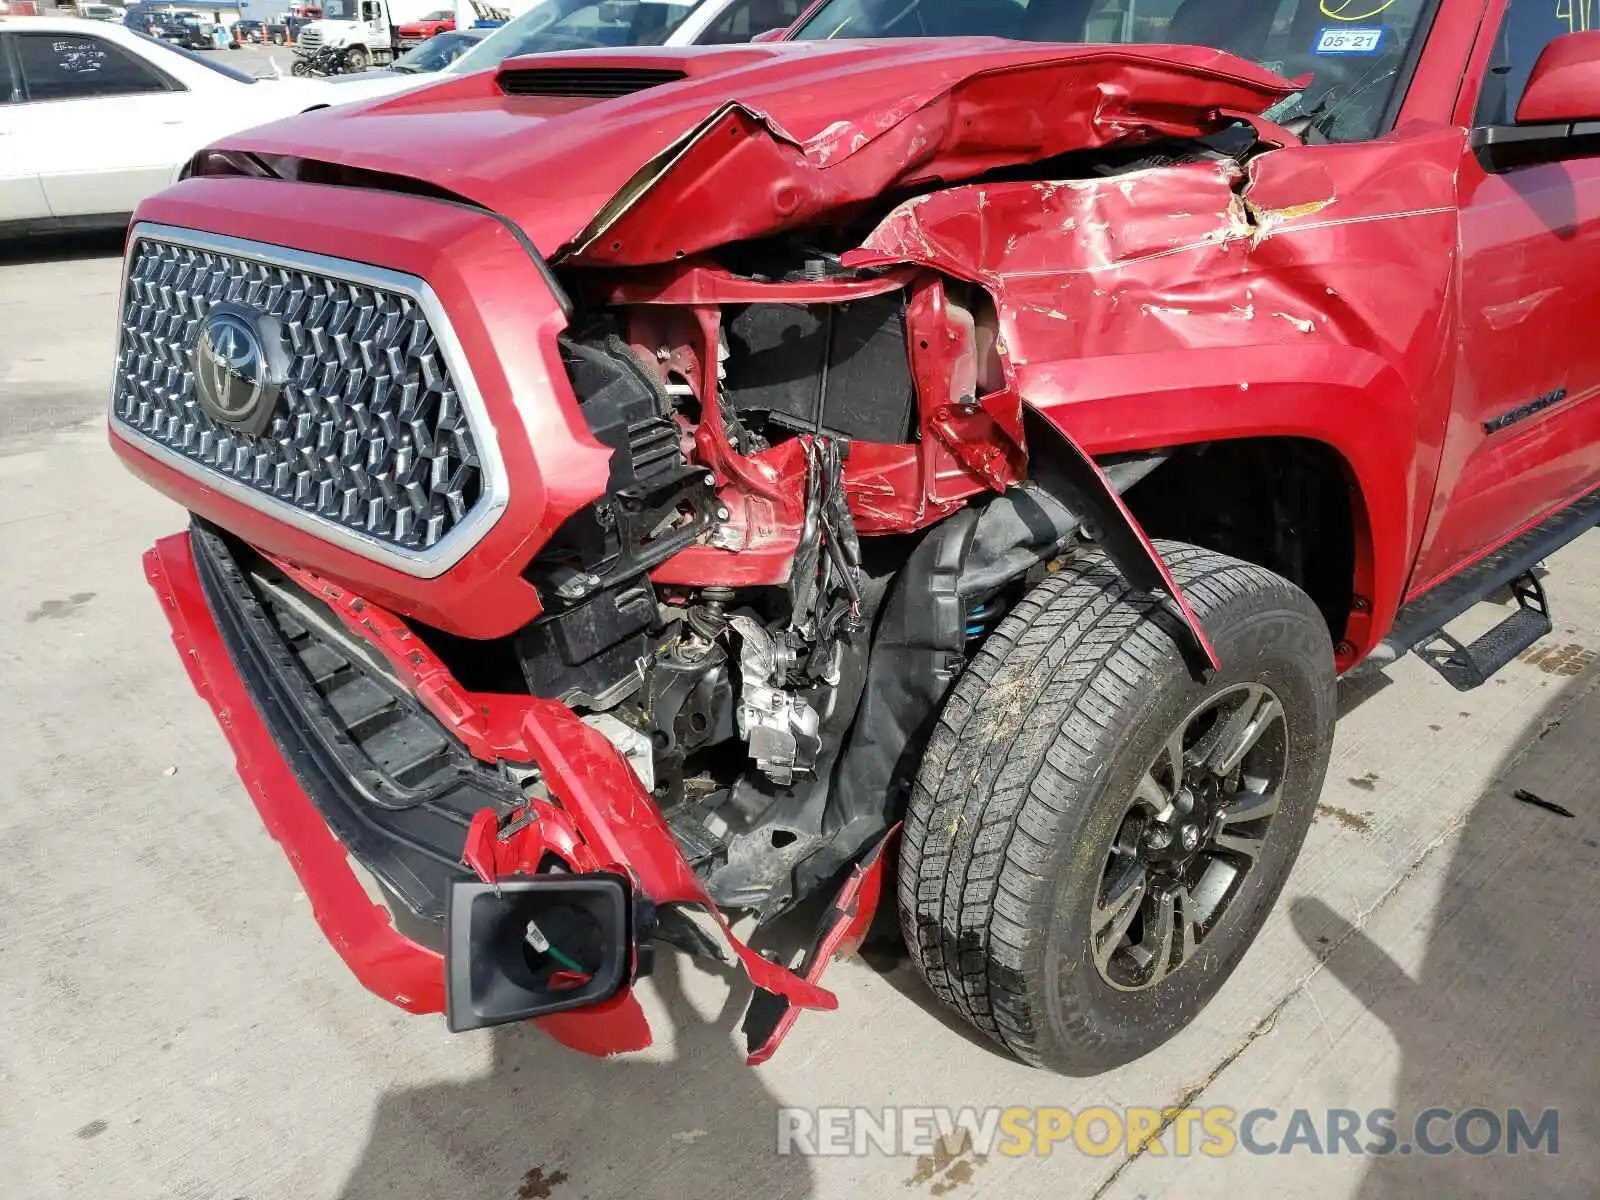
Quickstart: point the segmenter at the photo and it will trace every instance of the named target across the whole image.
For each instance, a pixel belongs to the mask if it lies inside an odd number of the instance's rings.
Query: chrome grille
[[[295,43],[299,48],[312,49],[320,47],[323,41],[322,31],[305,27],[295,38]]]
[[[171,240],[137,234],[129,257],[112,400],[113,415],[197,478],[231,484],[234,494],[305,527],[357,535],[363,551],[376,546],[439,571],[460,556],[443,554],[453,536],[497,515],[504,502],[483,464],[467,404],[421,297],[426,289],[410,277],[351,264],[348,278],[303,255],[223,239]],[[288,370],[276,412],[260,437],[213,419],[197,398],[192,355],[209,310],[219,300],[276,317]]]

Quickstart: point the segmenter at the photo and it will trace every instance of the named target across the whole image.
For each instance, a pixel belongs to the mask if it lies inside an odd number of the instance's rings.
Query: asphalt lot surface
[[[288,76],[296,56],[292,46],[265,46],[251,44],[235,50],[221,51],[206,51],[202,53],[238,70],[254,75],[266,76],[278,73]]]
[[[1023,1068],[962,1032],[917,981],[888,923],[864,956],[833,968],[841,1012],[805,1015],[772,1064],[747,1070],[731,1043],[743,1000],[719,980],[668,960],[651,988],[660,1043],[643,1055],[601,1063],[570,1054],[527,1028],[451,1037],[437,1018],[410,1018],[361,990],[320,936],[285,858],[260,826],[209,712],[192,692],[140,568],[141,551],[183,523],[182,512],[126,475],[106,448],[102,412],[112,353],[118,262],[113,238],[0,248],[0,736],[0,1174],[5,1200],[297,1200],[450,1197],[454,1200],[883,1196],[1134,1197],[1600,1196],[1600,1050],[1595,1046],[1600,999],[1600,534],[1591,533],[1548,564],[1557,634],[1479,691],[1458,695],[1414,659],[1342,692],[1345,715],[1319,816],[1278,908],[1237,975],[1193,1027],[1146,1060],[1098,1078],[1061,1078]],[[1430,1107],[1559,1110],[1559,1154],[1409,1155],[1086,1156],[1067,1144],[1048,1156],[778,1156],[778,1106],[1180,1105],[1278,1109],[1391,1108],[1411,1117]],[[1522,787],[1575,812],[1570,820],[1511,799]]]
[[[202,50],[198,53],[223,65],[251,75],[268,76],[278,73],[286,76],[290,74],[294,56],[293,47],[269,45],[250,44],[229,50]]]

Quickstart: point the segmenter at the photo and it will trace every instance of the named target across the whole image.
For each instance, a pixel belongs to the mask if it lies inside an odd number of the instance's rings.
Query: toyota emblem
[[[220,304],[214,306],[206,318],[192,352],[192,367],[200,406],[217,422],[259,436],[270,422],[276,408],[281,378],[273,358],[282,356],[281,348],[268,341],[278,333],[275,319]]]

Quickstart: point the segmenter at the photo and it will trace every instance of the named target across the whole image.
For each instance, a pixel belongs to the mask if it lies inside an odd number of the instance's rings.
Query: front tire
[[[1097,550],[1073,562],[1029,593],[990,636],[952,690],[925,752],[908,806],[901,852],[900,913],[908,947],[930,987],[962,1016],[1027,1062],[1073,1074],[1106,1070],[1147,1054],[1188,1024],[1228,979],[1271,910],[1303,841],[1327,769],[1335,717],[1335,674],[1329,634],[1316,606],[1298,587],[1263,568],[1198,548],[1167,542],[1162,552],[1215,646],[1223,668],[1204,683],[1194,679],[1181,654],[1170,600],[1133,589]]]
[[[350,73],[358,73],[366,70],[370,61],[369,56],[365,48],[357,46],[349,50],[346,56],[346,70]]]

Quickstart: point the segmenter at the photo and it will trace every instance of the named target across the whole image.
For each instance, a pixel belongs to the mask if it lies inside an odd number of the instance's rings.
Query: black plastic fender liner
[[[849,740],[832,775],[825,816],[829,844],[797,867],[796,891],[805,891],[836,875],[901,813],[927,737],[949,687],[965,666],[968,616],[974,604],[991,598],[1057,552],[1081,528],[1092,532],[1121,572],[1138,588],[1167,593],[1178,609],[1172,627],[1188,666],[1198,679],[1220,665],[1198,621],[1153,545],[1121,500],[1120,493],[1166,458],[1157,452],[1104,470],[1043,415],[1024,404],[1024,426],[1030,450],[1030,479],[987,501],[957,512],[927,532],[895,577],[875,629],[865,685]]]
[[[1024,482],[983,504],[958,511],[926,533],[895,577],[877,619],[863,691],[849,738],[832,775],[824,821],[831,838],[825,848],[798,866],[797,892],[808,890],[835,876],[898,818],[921,757],[921,750],[947,690],[966,665],[969,616],[975,605],[987,601],[1053,555],[1081,524],[1077,514],[1047,491]]]
[[[1110,479],[1070,435],[1039,410],[1024,401],[1022,408],[1031,480],[1079,513],[1119,570],[1136,588],[1164,592],[1172,599],[1189,637],[1179,643],[1191,672],[1201,679],[1211,670],[1221,670],[1221,663],[1191,606],[1150,539],[1124,503]]]

